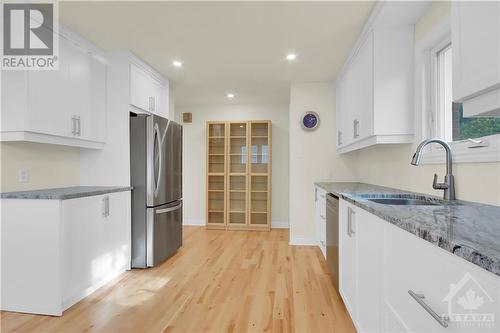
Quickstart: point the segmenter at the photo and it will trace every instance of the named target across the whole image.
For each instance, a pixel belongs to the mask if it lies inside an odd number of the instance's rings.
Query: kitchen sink
[[[377,203],[389,205],[404,205],[411,206],[415,205],[430,206],[437,206],[440,204],[435,202],[424,200],[412,198],[370,198],[366,200],[368,200]]]

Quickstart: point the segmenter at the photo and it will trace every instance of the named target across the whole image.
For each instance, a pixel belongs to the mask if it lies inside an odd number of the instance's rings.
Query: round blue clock
[[[306,130],[313,130],[318,127],[319,123],[319,116],[316,112],[310,111],[306,111],[302,117],[301,122],[302,128]]]

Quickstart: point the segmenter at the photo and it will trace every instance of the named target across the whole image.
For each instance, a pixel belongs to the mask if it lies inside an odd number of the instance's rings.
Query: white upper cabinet
[[[346,65],[336,83],[337,107],[337,150],[342,153],[381,143],[407,143],[413,141],[413,49],[414,31],[413,26],[399,26],[392,28],[379,28],[371,30],[366,34]]]
[[[130,64],[130,103],[138,112],[143,111],[161,116],[168,119],[168,103],[165,102],[168,100],[168,81],[145,64],[134,58],[134,62]]]
[[[463,102],[464,116],[487,115],[500,115],[500,2],[452,2],[452,34],[453,56],[453,96],[455,102]]]
[[[102,148],[106,140],[106,63],[103,53],[85,40],[61,26],[59,41],[59,70],[7,71],[2,71],[2,112],[1,141],[27,141],[58,144],[91,148]]]

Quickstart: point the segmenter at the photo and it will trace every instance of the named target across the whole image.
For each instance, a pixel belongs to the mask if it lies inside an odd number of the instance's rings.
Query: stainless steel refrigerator
[[[132,203],[132,267],[137,268],[153,267],[172,255],[182,244],[182,125],[170,120],[155,115],[131,114],[130,119],[130,149],[131,167]]]

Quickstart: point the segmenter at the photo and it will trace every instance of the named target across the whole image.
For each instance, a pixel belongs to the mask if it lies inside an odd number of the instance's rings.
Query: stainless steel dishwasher
[[[329,193],[326,197],[327,201],[326,208],[326,255],[327,263],[333,284],[338,291],[339,286],[339,216],[338,218],[339,210],[339,199],[336,195]]]

